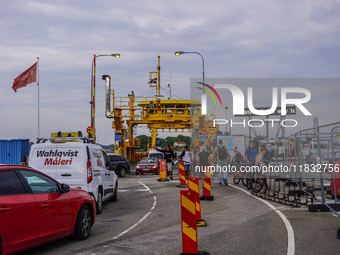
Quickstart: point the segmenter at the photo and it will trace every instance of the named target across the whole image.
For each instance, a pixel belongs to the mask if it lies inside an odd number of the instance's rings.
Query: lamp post
[[[201,98],[202,100],[202,110],[201,108],[202,114],[206,114],[207,110],[205,106],[206,106],[206,99],[205,90],[204,92],[205,87],[205,83],[204,66],[204,59],[203,55],[198,52],[188,52],[180,51],[176,51],[175,54],[177,56],[184,54],[196,54],[200,56],[202,60],[202,67],[203,73],[202,71],[203,81],[203,94]],[[204,101],[205,103],[203,103]]]
[[[225,111],[226,121],[228,118],[228,107],[225,107]],[[230,135],[228,133],[228,123],[226,123],[226,135]]]
[[[120,54],[114,53],[110,54],[104,55],[98,55],[94,54],[94,57],[92,61],[91,72],[91,97],[92,101],[90,101],[91,107],[91,122],[92,136],[95,143],[95,86],[96,68],[96,58],[104,56],[111,56],[117,58],[121,57],[120,56]]]

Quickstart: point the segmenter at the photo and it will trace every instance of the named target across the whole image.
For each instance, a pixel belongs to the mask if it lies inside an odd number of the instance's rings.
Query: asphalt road
[[[242,184],[219,187],[214,180],[212,188],[213,201],[201,201],[202,218],[207,222],[207,227],[198,227],[198,251],[208,251],[211,254],[339,254],[340,240],[336,238],[336,232],[340,225],[339,218],[330,213],[321,212],[317,213],[310,213],[306,207],[295,208],[252,197],[248,192],[244,192]],[[119,179],[119,193],[117,202],[105,202],[102,214],[97,215],[96,222],[92,229],[91,236],[86,241],[76,241],[71,238],[67,238],[32,249],[22,254],[128,254],[180,254],[182,250],[181,221],[180,208],[180,188],[176,187],[179,183],[177,175],[174,181],[166,182],[157,182],[158,177],[151,175],[138,176],[131,175]]]

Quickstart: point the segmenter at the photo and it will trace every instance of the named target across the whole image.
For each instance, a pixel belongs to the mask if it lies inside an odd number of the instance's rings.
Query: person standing
[[[266,166],[268,167],[269,164],[272,156],[271,157],[271,153],[267,150],[267,148],[265,144],[261,144],[260,147],[260,151],[262,147],[265,151],[263,158],[263,160]]]
[[[223,140],[221,138],[218,143],[218,146],[216,146],[213,152],[213,155],[217,162],[217,166],[219,183],[220,187],[222,184],[222,172],[224,172],[223,181],[226,184],[224,185],[228,185],[227,176],[228,178],[228,160],[230,163],[231,159],[230,155],[227,149],[223,144]]]
[[[192,162],[191,167],[192,169],[196,169],[195,168],[198,164],[198,155],[200,151],[199,147],[197,145],[194,149],[193,153],[192,154],[192,159],[191,163]],[[195,174],[197,172],[194,172],[194,176]]]
[[[272,156],[270,152],[267,149],[266,145],[265,144],[261,144],[263,145],[260,145],[260,151],[264,151],[262,152],[263,154],[263,162],[266,167],[268,167]],[[264,180],[265,188],[268,189],[268,185],[267,181],[269,177],[269,175],[268,171],[266,171]]]
[[[256,156],[256,158],[255,165],[259,167],[260,168],[261,168],[266,165],[264,161],[264,154],[266,153],[266,149],[264,147],[260,147],[260,150]]]
[[[184,168],[186,176],[187,177],[191,176],[190,175],[190,170],[191,158],[191,154],[189,150],[189,146],[187,144],[184,148],[184,152],[183,150],[178,159],[178,160],[182,159],[184,163]]]
[[[209,146],[207,145],[203,145],[202,150],[202,151],[198,153],[197,167],[198,166],[200,167],[198,168],[203,170],[208,171],[207,167],[210,166],[211,166],[211,159],[209,151]],[[198,174],[200,178],[202,178],[201,173],[202,171],[200,170]]]
[[[165,148],[165,150],[161,150],[156,148],[156,150],[163,153],[166,161],[167,174],[168,178],[170,175],[170,179],[173,180],[173,164],[172,160],[175,158],[175,154],[174,153],[169,145],[168,144]]]
[[[239,152],[237,147],[236,147],[233,149],[234,153],[233,161],[235,165],[235,166],[239,167],[241,163],[242,158],[243,160],[243,155]]]
[[[259,151],[257,147],[257,141],[253,140],[250,145],[245,151],[245,153],[244,157],[246,161],[247,161],[249,165],[254,165],[256,160],[256,155],[257,155]]]

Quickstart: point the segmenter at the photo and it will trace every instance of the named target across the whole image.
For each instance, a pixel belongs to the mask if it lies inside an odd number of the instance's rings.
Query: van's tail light
[[[93,179],[92,167],[91,162],[89,159],[87,162],[87,183],[90,183]]]

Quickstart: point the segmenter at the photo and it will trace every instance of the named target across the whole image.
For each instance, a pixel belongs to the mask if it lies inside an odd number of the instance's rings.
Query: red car
[[[61,238],[72,235],[77,239],[84,240],[90,235],[91,229],[95,221],[95,201],[86,191],[78,189],[70,189],[68,185],[59,183],[50,177],[30,167],[15,165],[0,165],[0,254],[9,254],[28,249]]]
[[[142,158],[140,162],[136,165],[135,171],[136,175],[147,173],[150,173],[159,174],[159,162],[158,158],[154,157],[149,157],[151,158]]]

